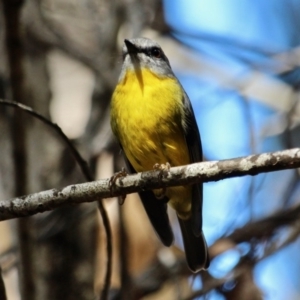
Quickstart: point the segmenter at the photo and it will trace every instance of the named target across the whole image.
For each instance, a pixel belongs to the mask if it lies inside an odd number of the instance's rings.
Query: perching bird
[[[123,150],[128,170],[131,173],[153,170],[154,166],[166,164],[173,166],[185,165],[202,160],[202,152],[200,136],[190,100],[172,70],[168,59],[159,45],[155,42],[147,38],[125,39],[123,50],[123,64],[119,80],[112,97],[111,108],[111,127]],[[208,268],[209,264],[208,250],[202,230],[202,183],[188,186],[171,187],[149,191],[144,191],[139,193],[142,202],[152,224],[164,245],[170,246],[173,241],[173,236],[167,213],[167,203],[176,211],[182,233],[187,262],[191,270],[195,272]]]

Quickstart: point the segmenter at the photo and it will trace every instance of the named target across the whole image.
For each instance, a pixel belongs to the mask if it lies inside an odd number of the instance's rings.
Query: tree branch
[[[236,229],[233,233],[218,240],[208,248],[212,259],[231,248],[242,242],[249,242],[254,239],[264,245],[264,251],[261,257],[261,249],[259,255],[253,255],[253,251],[245,256],[241,256],[240,261],[237,265],[222,278],[218,278],[214,277],[207,272],[203,272],[197,275],[201,275],[203,284],[201,289],[192,292],[183,300],[191,300],[204,295],[216,288],[221,288],[227,282],[235,280],[242,281],[238,284],[243,283],[243,277],[254,268],[256,264],[274,254],[294,241],[299,237],[299,233],[300,225],[299,221],[300,211],[300,204],[284,211],[277,212],[266,218],[246,224],[240,228]],[[138,299],[143,296],[156,292],[165,284],[170,281],[176,276],[190,276],[190,271],[188,270],[184,257],[176,259],[176,265],[168,266],[163,265],[160,260],[153,261],[145,272],[134,280],[134,289],[135,295],[134,299]],[[276,231],[280,230],[283,226],[289,226],[289,234],[283,241],[280,239],[275,243],[271,241]],[[263,230],[267,225],[267,231]],[[250,280],[249,284],[254,288]],[[261,233],[258,232],[258,228],[260,228]],[[231,241],[226,243],[226,239]],[[223,242],[223,246],[219,245]],[[257,292],[257,289],[252,292]],[[215,248],[218,248],[217,252]],[[240,299],[240,297],[234,299]]]
[[[79,166],[83,174],[88,181],[92,181],[93,177],[87,164],[75,147],[73,145],[69,139],[63,132],[60,127],[49,120],[45,117],[35,111],[30,107],[20,103],[12,101],[0,99],[0,104],[5,105],[11,106],[21,110],[29,114],[38,119],[54,130],[62,139],[67,146],[70,151],[73,155]],[[112,235],[108,215],[103,204],[99,199],[98,203],[98,207],[100,214],[102,217],[103,223],[107,238],[107,271],[105,277],[105,282],[102,294],[100,299],[106,300],[110,285],[110,280],[112,269]],[[32,215],[31,213],[27,216]],[[17,175],[20,176],[20,174]]]
[[[56,132],[66,145],[74,157],[87,181],[91,181],[93,180],[93,176],[91,174],[90,170],[86,161],[82,158],[80,154],[69,139],[58,125],[54,123],[39,113],[32,109],[32,108],[21,103],[16,102],[8,100],[0,99],[0,104],[3,105],[11,106],[21,110],[29,114],[35,118],[41,121]]]
[[[27,216],[61,207],[65,205],[96,201],[106,198],[118,196],[145,190],[149,190],[171,186],[194,184],[198,182],[209,182],[229,178],[256,174],[300,167],[300,148],[293,149],[270,153],[266,153],[228,160],[205,162],[171,168],[169,172],[151,171],[130,175],[117,179],[115,183],[111,186],[110,179],[105,179],[92,182],[67,186],[61,190],[54,189],[8,200],[0,201],[0,221],[14,218]]]

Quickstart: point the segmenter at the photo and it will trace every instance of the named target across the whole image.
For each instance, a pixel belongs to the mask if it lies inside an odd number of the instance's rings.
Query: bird
[[[112,130],[121,147],[125,160],[128,173],[134,173],[148,171],[158,167],[163,169],[202,161],[202,148],[200,136],[192,106],[188,96],[172,70],[169,60],[158,43],[148,38],[140,37],[139,38],[125,39],[122,51],[123,63],[119,78],[111,99],[110,121]],[[193,185],[172,187],[147,191],[143,191],[139,193],[144,208],[157,234],[164,245],[169,247],[173,242],[174,238],[167,211],[167,205],[171,206],[176,212],[182,235],[187,264],[191,271],[195,273],[208,268],[210,263],[207,244],[202,229],[202,217],[203,183]]]

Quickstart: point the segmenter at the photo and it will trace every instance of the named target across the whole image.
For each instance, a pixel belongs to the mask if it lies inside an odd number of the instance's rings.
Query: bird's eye
[[[162,56],[162,51],[158,48],[152,48],[150,53],[152,54],[150,55],[156,58],[161,58]]]

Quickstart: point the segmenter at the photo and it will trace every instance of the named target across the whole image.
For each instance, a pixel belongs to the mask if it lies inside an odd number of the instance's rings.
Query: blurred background
[[[160,43],[191,100],[201,134],[205,160],[225,159],[300,146],[300,110],[299,101],[300,65],[300,0],[174,0],[85,0],[81,1],[63,0],[1,0],[0,5],[0,97],[25,103],[60,126],[88,162],[95,178],[107,178],[125,166],[119,148],[109,128],[109,103],[122,64],[121,49],[124,38],[143,36],[154,39]],[[219,299],[246,300],[250,299],[293,300],[300,299],[300,196],[299,173],[297,169],[230,179],[204,185],[204,232],[210,247],[211,266],[208,271],[193,276],[186,267],[178,225],[171,210],[170,216],[176,240],[171,248],[163,247],[153,230],[136,195],[128,195],[124,204],[120,206],[116,198],[104,200],[112,229],[113,253],[113,264],[109,299]],[[18,220],[0,222],[0,263],[8,300],[99,299],[104,283],[107,259],[106,250],[106,236],[96,203],[68,207]],[[30,193],[86,181],[72,156],[59,136],[49,127],[32,117],[0,104],[0,190],[1,200]]]

